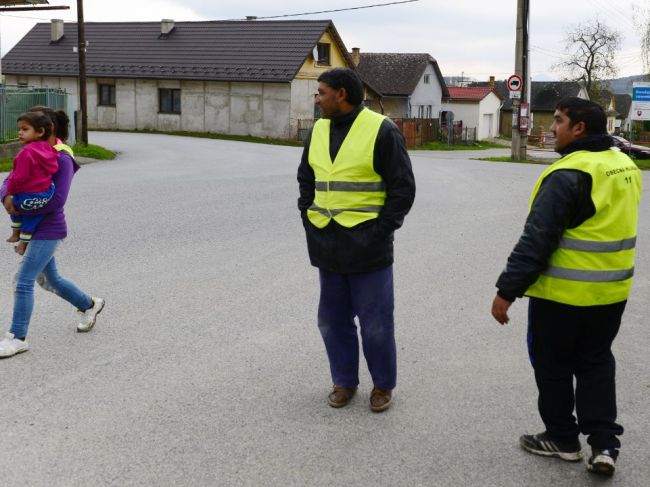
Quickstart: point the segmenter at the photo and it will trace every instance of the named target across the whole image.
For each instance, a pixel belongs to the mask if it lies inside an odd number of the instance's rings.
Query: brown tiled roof
[[[486,97],[489,93],[494,92],[496,96],[500,98],[500,96],[492,87],[486,86],[488,87],[449,87],[449,96],[451,101],[458,100],[472,100],[479,101]]]
[[[357,70],[362,79],[378,91],[382,96],[410,96],[414,91],[428,64],[432,63],[437,77],[442,88],[443,97],[448,97],[448,91],[437,62],[428,54],[390,53],[360,53],[360,60]]]
[[[161,36],[161,22],[117,22],[85,23],[85,32],[88,43],[87,56],[87,76],[94,77],[243,81],[287,82],[293,79],[325,31],[329,30],[350,65],[351,60],[331,21],[327,20],[261,21],[229,21],[177,22],[169,35]],[[2,73],[17,75],[78,76],[78,54],[72,50],[77,44],[77,23],[65,23],[65,36],[58,42],[50,43],[50,23],[38,23],[2,60]]]

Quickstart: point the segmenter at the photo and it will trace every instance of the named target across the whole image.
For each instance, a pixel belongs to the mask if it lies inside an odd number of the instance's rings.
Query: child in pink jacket
[[[20,115],[17,120],[19,140],[24,146],[14,160],[13,168],[6,181],[6,188],[7,194],[11,195],[17,208],[24,211],[40,209],[52,198],[55,189],[52,183],[52,176],[58,169],[58,151],[47,142],[52,130],[52,121],[41,112],[27,112]],[[6,241],[11,242],[19,242],[15,249],[18,254],[23,255],[34,231],[45,215],[24,215],[18,216],[12,216],[12,234]]]

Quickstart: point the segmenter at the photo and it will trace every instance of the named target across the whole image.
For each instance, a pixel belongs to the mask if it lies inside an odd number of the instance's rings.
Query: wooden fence
[[[438,140],[439,138],[439,119],[398,118],[393,120],[396,124],[402,133],[405,139],[408,148],[420,146],[428,142]],[[296,140],[305,141],[314,123],[313,119],[299,119],[297,125]]]

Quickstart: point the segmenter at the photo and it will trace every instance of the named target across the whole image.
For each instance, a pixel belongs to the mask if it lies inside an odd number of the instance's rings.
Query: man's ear
[[[347,90],[343,87],[338,90],[337,91],[337,101],[339,102],[343,102],[347,100]]]
[[[582,137],[587,135],[586,124],[582,121],[575,123],[572,128],[573,133],[576,138]]]

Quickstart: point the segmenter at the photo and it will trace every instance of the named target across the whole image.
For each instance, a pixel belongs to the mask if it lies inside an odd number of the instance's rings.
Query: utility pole
[[[77,0],[78,26],[78,47],[79,81],[79,91],[81,118],[81,141],[82,145],[87,146],[88,142],[87,111],[87,99],[86,76],[86,45],[83,6],[83,0]]]
[[[515,61],[515,73],[521,77],[522,81],[521,98],[513,98],[512,136],[511,160],[526,160],[527,155],[526,151],[528,139],[527,130],[522,132],[519,128],[520,116],[520,109],[522,101],[529,107],[529,59],[528,38],[529,16],[529,0],[517,0],[517,19],[516,38]]]

